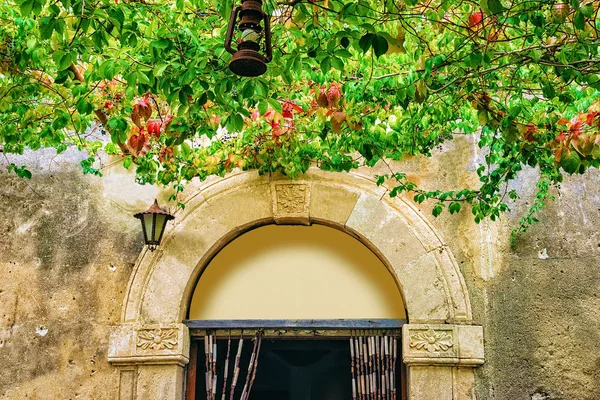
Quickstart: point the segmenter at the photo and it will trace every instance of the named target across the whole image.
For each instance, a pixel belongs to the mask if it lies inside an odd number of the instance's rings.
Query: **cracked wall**
[[[0,399],[114,399],[118,390],[118,372],[106,362],[109,329],[119,321],[123,298],[132,269],[142,248],[141,234],[132,214],[145,208],[156,195],[163,204],[168,195],[152,187],[135,185],[132,175],[116,167],[105,168],[103,178],[83,176],[77,164],[81,156],[73,152],[61,157],[30,155],[21,160],[33,165],[34,178],[28,181],[0,172],[0,392]],[[600,392],[600,293],[600,188],[600,174],[596,171],[568,179],[554,193],[558,198],[541,213],[540,221],[511,248],[509,244],[510,232],[534,196],[536,171],[530,170],[515,185],[524,196],[500,222],[474,223],[468,210],[455,217],[445,214],[434,220],[428,204],[418,205],[442,235],[457,259],[469,290],[475,323],[484,325],[486,364],[476,371],[477,398],[488,400],[597,399]],[[476,182],[473,143],[459,138],[430,159],[406,159],[399,167],[425,187],[453,189]],[[363,174],[384,173],[384,166],[377,166],[374,171],[360,170]]]

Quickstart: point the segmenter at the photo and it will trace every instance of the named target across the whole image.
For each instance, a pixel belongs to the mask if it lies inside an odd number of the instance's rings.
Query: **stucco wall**
[[[132,269],[142,248],[141,233],[131,214],[144,208],[156,196],[164,202],[167,196],[155,188],[136,185],[131,175],[116,167],[105,167],[103,178],[83,176],[76,164],[79,154],[71,153],[58,157],[31,155],[26,158],[35,167],[32,181],[22,180],[4,172],[0,176],[0,399],[114,399],[118,390],[118,372],[106,362],[109,328],[119,321],[123,298]],[[444,215],[432,221],[448,243],[459,264],[469,289],[475,323],[483,325],[485,330],[486,364],[477,370],[478,399],[597,399],[600,392],[600,295],[598,289],[600,285],[600,174],[593,170],[582,177],[567,179],[537,224],[511,249],[508,242],[510,231],[533,196],[535,171],[531,171],[517,183],[525,195],[499,223],[475,224],[468,212],[457,216]],[[409,159],[401,166],[426,186],[452,189],[474,181],[475,158],[471,142],[456,141],[429,160]],[[426,215],[431,215],[426,205],[419,205]]]

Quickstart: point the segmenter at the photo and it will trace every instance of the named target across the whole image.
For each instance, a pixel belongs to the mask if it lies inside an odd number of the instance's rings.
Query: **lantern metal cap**
[[[155,199],[154,203],[146,210],[142,212],[134,214],[134,217],[139,219],[143,218],[144,215],[151,214],[159,214],[166,215],[167,220],[171,220],[175,218],[174,216],[169,213],[164,209],[161,208],[158,204],[157,199]]]

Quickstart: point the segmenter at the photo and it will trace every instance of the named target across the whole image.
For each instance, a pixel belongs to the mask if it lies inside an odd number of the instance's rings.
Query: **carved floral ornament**
[[[410,335],[410,347],[419,350],[425,350],[431,353],[437,352],[446,351],[453,346],[452,335],[447,331],[439,331],[437,332],[432,329],[428,329],[427,331],[423,331],[412,333]]]
[[[157,328],[155,329],[144,329],[138,330],[137,339],[137,346],[144,350],[152,349],[153,350],[173,349],[178,344],[178,330],[171,328],[165,329]]]
[[[280,184],[275,186],[277,203],[277,212],[284,214],[298,214],[304,212],[306,204],[306,195],[307,187],[306,185],[290,184]]]

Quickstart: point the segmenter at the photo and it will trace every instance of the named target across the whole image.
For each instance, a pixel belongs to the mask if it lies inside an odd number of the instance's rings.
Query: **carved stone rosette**
[[[483,330],[481,326],[459,325],[408,324],[403,326],[403,362],[408,365],[437,365],[474,366],[483,364],[484,360],[483,339]]]
[[[431,353],[447,351],[453,346],[452,335],[447,332],[441,331],[437,332],[431,328],[426,331],[418,331],[412,332],[409,342],[410,347],[419,350],[426,350]]]
[[[277,224],[309,224],[310,185],[301,183],[292,183],[288,182],[282,183],[277,182],[272,184],[274,218]]]
[[[189,332],[187,327],[183,324],[159,325],[145,325],[123,324],[115,328],[111,336],[110,341],[108,360],[113,364],[122,365],[155,364],[174,364],[183,365],[187,364],[189,357]]]
[[[137,330],[137,347],[143,350],[164,350],[162,349],[170,350],[174,349],[178,342],[177,329],[170,328],[164,329],[159,327],[152,329],[145,328]]]

